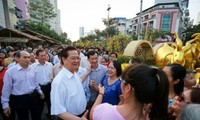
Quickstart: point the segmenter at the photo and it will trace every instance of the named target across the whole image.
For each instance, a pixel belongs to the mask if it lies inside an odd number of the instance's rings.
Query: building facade
[[[84,27],[79,27],[79,38],[80,38],[84,36]]]
[[[0,4],[1,2],[2,4],[0,6],[1,15],[0,15],[1,17],[0,18],[2,22],[1,24],[2,24],[1,26],[6,28],[15,29],[16,25],[17,25],[18,19],[21,16],[16,16],[18,15],[22,12],[17,8],[15,4],[15,0],[1,0]]]
[[[29,1],[27,0],[15,0],[16,6],[21,12],[22,13],[16,13],[20,15],[17,16],[21,16],[18,18],[21,20],[28,20],[30,17],[29,10],[28,5],[29,7]]]
[[[58,8],[57,10],[56,23],[56,25],[55,32],[56,30],[58,34],[61,34],[62,33],[61,24],[61,17],[60,10]]]
[[[133,19],[127,19],[126,22],[126,35],[132,35],[133,31]]]
[[[115,17],[112,19],[116,22],[113,24],[117,29],[118,30],[119,30],[121,34],[127,34],[126,31],[126,20],[128,20],[124,17]]]
[[[155,6],[156,4],[165,3],[170,3],[177,2],[181,2],[181,0],[155,0]]]
[[[54,9],[54,13],[58,14],[56,16],[56,17],[50,20],[50,24],[51,28],[55,30],[58,34],[61,34],[62,33],[60,21],[60,11],[57,6],[57,0],[50,0],[50,3],[53,5]]]
[[[60,20],[60,15],[61,17],[60,12],[60,11],[57,6],[57,0],[48,0],[48,2],[52,4],[53,8],[54,8],[53,11],[56,15],[56,17],[49,20],[45,21],[46,24],[50,25],[52,30],[55,30],[56,33],[60,35],[62,32]],[[32,19],[34,21],[41,22],[41,20],[33,19],[35,18],[29,18]],[[36,2],[36,0],[30,0],[28,1]]]
[[[1,12],[0,17],[0,29],[3,28],[7,27],[6,26],[6,23],[5,18],[4,9],[3,0],[0,0],[0,14]]]
[[[142,32],[149,30],[158,30],[167,31],[173,33],[178,32],[179,26],[178,27],[180,20],[180,15],[181,15],[178,3],[159,3],[147,9],[142,11],[142,17],[141,15],[142,23]],[[139,12],[136,17],[133,18],[133,33],[136,34],[137,34],[138,25],[139,17]]]
[[[155,0],[155,5],[142,11],[141,20],[142,18],[141,27],[141,32],[143,32],[157,30],[168,31],[166,32],[176,33],[176,32],[180,33],[182,32],[181,30],[188,26],[190,20],[189,15],[188,5],[189,1],[187,0],[167,0],[169,1],[163,0]],[[119,18],[114,18],[116,27],[122,34],[129,35],[135,34],[136,36],[138,33],[138,28],[140,13],[137,13],[135,17],[133,19]]]
[[[49,23],[51,27],[52,30],[53,28],[56,32],[56,21],[57,23],[56,18],[57,17],[50,19]],[[57,0],[49,0],[49,2],[53,5],[54,9],[54,11],[53,9],[54,13],[57,13]]]
[[[149,30],[153,31],[154,30],[159,30],[168,31],[172,33],[178,32],[179,28],[181,12],[180,13],[179,4],[177,3],[161,3],[156,5],[155,5],[147,9],[142,11],[142,24],[141,31],[144,32]],[[138,30],[139,18],[139,14],[138,12],[137,16],[131,19],[122,18],[116,17],[118,18],[114,18],[115,22],[115,24],[114,24],[116,27],[120,32],[121,33],[126,35],[130,35],[134,34],[137,35]]]
[[[19,21],[23,20],[27,20],[29,18],[28,5],[28,0],[0,0],[0,26],[4,28],[17,29],[18,27]]]

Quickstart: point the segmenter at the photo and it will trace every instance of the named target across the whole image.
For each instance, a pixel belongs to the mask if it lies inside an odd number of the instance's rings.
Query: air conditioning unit
[[[183,20],[186,21],[190,21],[190,17],[185,16]]]
[[[189,10],[187,8],[184,12],[185,16],[189,16]]]

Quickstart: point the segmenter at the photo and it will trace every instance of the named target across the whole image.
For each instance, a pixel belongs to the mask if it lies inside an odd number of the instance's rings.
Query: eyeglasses
[[[121,78],[119,78],[121,82],[125,84],[125,85],[130,84]],[[133,92],[134,90],[134,88],[132,87]]]
[[[186,104],[190,104],[190,103],[186,98],[184,94],[184,93],[181,94],[175,99],[180,102],[185,102]]]
[[[123,84],[128,84],[126,81],[121,78],[119,78],[121,82],[125,83]]]
[[[183,92],[179,97],[179,101],[183,101],[188,104],[190,104],[189,100],[187,100]]]

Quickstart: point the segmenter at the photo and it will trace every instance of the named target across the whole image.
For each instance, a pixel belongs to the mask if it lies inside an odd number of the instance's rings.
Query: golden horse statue
[[[194,37],[193,39],[187,42],[185,46],[183,46],[183,44],[179,37],[177,33],[175,35],[176,41],[177,42],[172,44],[164,43],[163,47],[159,48],[155,53],[156,53],[155,55],[156,65],[161,68],[165,66],[168,63],[177,63],[182,65],[185,66],[186,69],[193,70],[197,67],[200,67],[200,33],[193,34],[192,37]]]
[[[170,63],[178,63],[184,66],[185,62],[184,56],[184,52],[182,48],[183,44],[178,35],[179,34],[175,34],[176,38],[176,44],[174,43],[172,44],[164,43],[163,47],[159,48],[155,53],[155,58],[157,67],[162,68],[167,64]]]
[[[186,68],[187,69],[191,70],[195,70],[195,68],[197,72],[195,76],[197,83],[199,82],[200,72],[199,68],[197,67],[200,67],[200,33],[196,33],[192,35],[193,39],[186,42],[185,46],[183,46],[183,44],[179,37],[177,33],[175,34],[176,42],[172,44],[164,43],[163,47],[159,48],[155,53],[155,56],[156,64],[159,68],[163,68],[166,64],[171,63],[176,63],[180,64]]]

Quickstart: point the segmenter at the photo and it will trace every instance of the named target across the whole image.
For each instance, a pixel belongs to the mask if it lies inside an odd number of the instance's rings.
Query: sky
[[[107,9],[109,4],[111,8],[109,14],[110,18],[117,17],[126,17],[127,19],[132,18],[136,16],[137,15],[135,14],[140,12],[140,1],[142,0],[57,0],[58,5],[58,9],[60,9],[61,13],[61,25],[62,31],[67,33],[69,38],[73,41],[75,41],[79,39],[79,27],[84,27],[84,32],[90,32],[91,30],[98,29],[102,30],[106,27],[105,26],[102,21],[103,19],[108,17],[108,13]],[[190,1],[189,6],[190,16],[193,20],[194,18],[194,24],[198,13],[199,11],[200,13],[200,0],[188,0]],[[143,5],[142,10],[146,9],[154,5],[155,0],[143,0]]]

